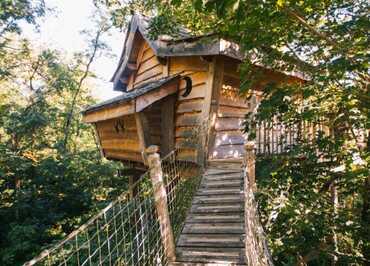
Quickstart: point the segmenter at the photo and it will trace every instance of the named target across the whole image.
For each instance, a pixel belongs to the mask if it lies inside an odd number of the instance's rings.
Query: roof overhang
[[[132,18],[127,31],[123,49],[118,66],[111,80],[113,83],[113,89],[117,91],[126,91],[128,77],[136,70],[129,66],[135,65],[139,47],[135,43],[139,40],[145,40],[151,48],[157,57],[193,56],[214,56],[221,55],[235,59],[241,62],[246,58],[245,54],[237,43],[220,38],[215,34],[210,34],[198,36],[191,35],[190,32],[182,27],[179,32],[180,37],[176,39],[169,36],[161,36],[155,40],[151,39],[148,33],[150,18],[137,14],[135,14]],[[300,72],[285,72],[279,71],[283,74],[305,80],[310,78]],[[269,67],[256,63],[255,64],[265,68]]]
[[[166,77],[157,81],[146,83],[132,91],[111,99],[89,107],[83,111],[83,121],[87,123],[95,123],[101,121],[112,119],[140,112],[152,104],[170,95],[177,93],[181,76],[178,75],[174,76]]]
[[[127,31],[123,49],[118,66],[111,80],[114,85],[114,90],[121,91],[126,91],[126,83],[133,70],[129,65],[136,64],[137,50],[139,48],[134,45],[138,40],[145,40],[151,48],[157,57],[191,56],[205,56],[224,55],[239,60],[243,60],[244,56],[240,49],[240,46],[232,42],[220,38],[213,34],[198,36],[193,36],[191,35],[183,29],[181,33],[181,38],[177,39],[172,38],[168,39],[159,38],[154,40],[149,37],[148,30],[150,18],[136,14],[132,18]]]

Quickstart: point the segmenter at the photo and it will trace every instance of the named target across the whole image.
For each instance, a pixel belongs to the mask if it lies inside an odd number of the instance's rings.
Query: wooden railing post
[[[147,158],[150,172],[150,177],[153,185],[153,189],[155,204],[156,209],[159,221],[162,242],[164,246],[165,253],[169,262],[174,262],[176,259],[174,238],[169,215],[168,204],[167,200],[166,189],[163,180],[163,172],[161,166],[160,156],[158,153],[160,147],[153,145],[146,149]]]
[[[245,143],[245,165],[246,169],[250,188],[255,192],[256,190],[255,168],[256,157],[255,154],[255,143],[252,141],[247,141],[249,142]]]

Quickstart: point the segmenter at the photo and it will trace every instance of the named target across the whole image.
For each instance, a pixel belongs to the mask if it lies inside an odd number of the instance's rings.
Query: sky
[[[61,51],[67,58],[72,56],[74,52],[84,51],[87,47],[87,37],[80,32],[83,30],[93,30],[94,24],[92,17],[91,17],[94,12],[95,8],[91,0],[45,0],[47,7],[52,8],[53,12],[47,12],[46,16],[38,21],[40,26],[38,31],[31,26],[25,24],[23,27],[23,33],[35,43],[39,43],[43,47],[48,47]],[[112,90],[112,85],[109,81],[115,71],[123,45],[124,39],[124,33],[116,29],[112,29],[102,40],[109,45],[110,50],[109,55],[105,54],[96,59],[92,66],[92,70],[99,78],[90,82],[92,95],[102,100],[110,98],[120,94]]]

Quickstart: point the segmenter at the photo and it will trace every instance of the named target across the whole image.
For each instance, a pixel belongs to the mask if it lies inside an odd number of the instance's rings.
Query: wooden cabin
[[[178,147],[180,158],[204,164],[211,161],[224,160],[241,160],[243,156],[245,137],[241,130],[244,116],[259,99],[264,85],[271,82],[296,82],[299,78],[291,75],[287,75],[261,66],[257,67],[260,79],[255,89],[255,96],[250,102],[239,95],[240,77],[238,69],[243,58],[238,45],[212,35],[193,37],[187,30],[181,30],[179,38],[160,38],[156,40],[149,39],[147,31],[148,18],[136,14],[132,19],[127,33],[123,51],[117,68],[112,79],[114,89],[123,93],[119,96],[87,108],[84,112],[84,121],[95,126],[102,153],[106,158],[145,165],[144,149],[150,145],[158,145],[162,156]]]

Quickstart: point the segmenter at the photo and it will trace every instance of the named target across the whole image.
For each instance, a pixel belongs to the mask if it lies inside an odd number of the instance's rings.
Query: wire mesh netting
[[[246,251],[246,257],[247,265],[252,266],[273,266],[273,263],[264,230],[259,218],[258,210],[258,206],[254,196],[254,193],[252,187],[249,183],[248,172],[245,169],[244,174],[244,185],[245,193],[244,191],[245,199],[245,225],[246,241],[245,245]]]
[[[105,265],[167,265],[164,248],[161,240],[160,227],[154,203],[153,189],[148,171],[133,185],[131,197],[129,192],[124,193],[77,230],[73,232],[62,241],[51,248],[44,251],[32,260],[24,264],[24,266],[38,265],[59,266],[75,265],[80,266]],[[181,226],[185,217],[187,208],[190,206],[192,197],[200,177],[196,175],[197,167],[194,163],[177,160],[177,151],[173,151],[162,160],[162,167],[167,190],[169,209],[175,236],[181,231]]]
[[[190,207],[194,195],[200,183],[201,177],[201,169],[198,164],[188,161],[180,160],[178,155],[181,150],[175,150],[166,156],[162,161],[162,168],[164,175],[164,180],[166,188],[168,205],[171,223],[171,224],[176,242],[182,229],[188,211]]]

